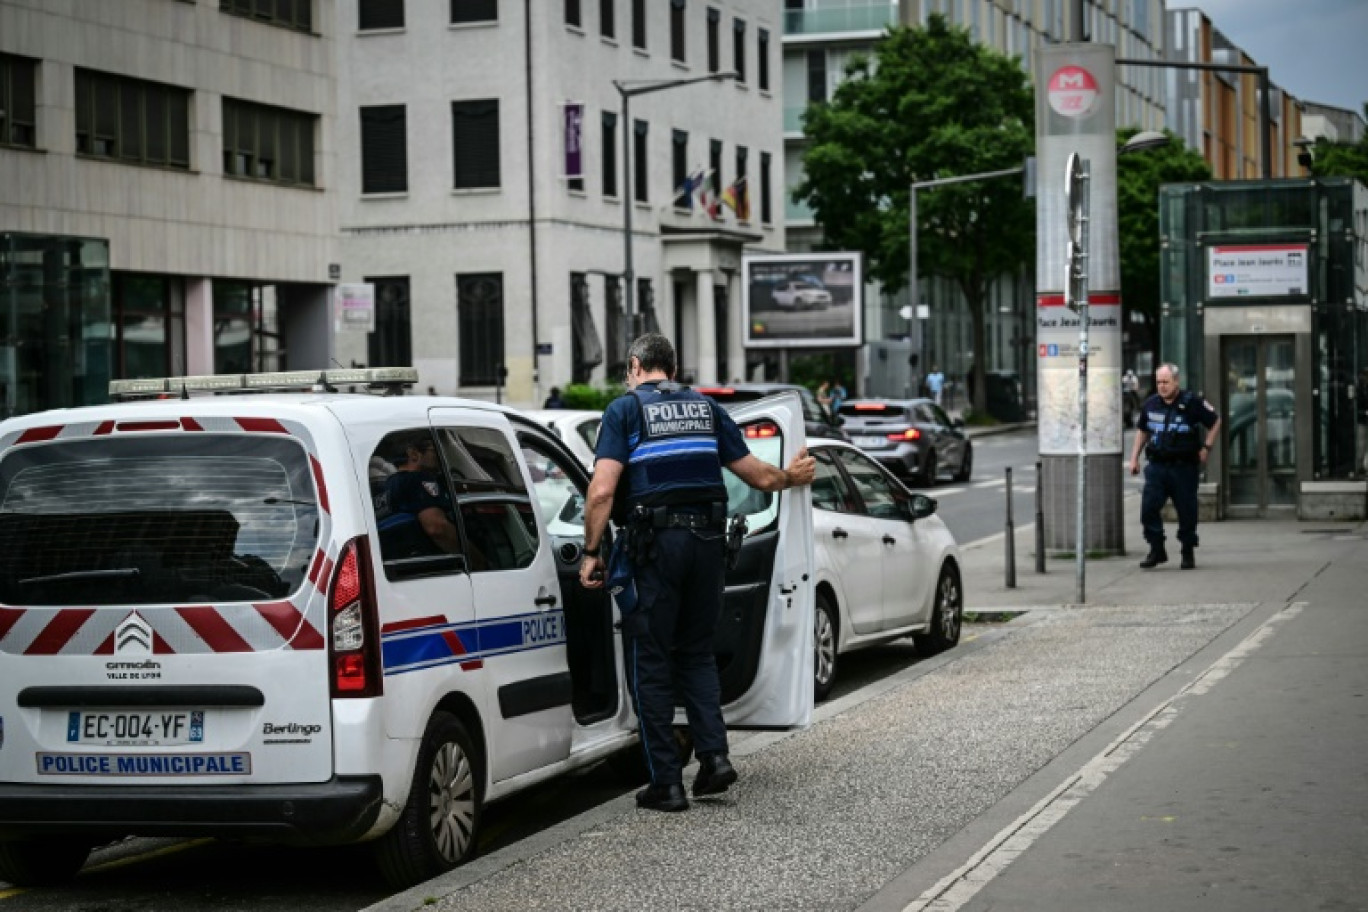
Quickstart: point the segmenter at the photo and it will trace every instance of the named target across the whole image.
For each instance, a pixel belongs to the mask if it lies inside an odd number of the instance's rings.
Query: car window
[[[296,439],[279,435],[195,434],[100,437],[9,448],[0,466],[0,600],[6,604],[37,605],[187,604],[284,598],[303,585],[319,536],[319,506],[308,454]]]
[[[850,513],[859,512],[858,504],[849,483],[836,464],[835,458],[829,450],[817,450],[812,453],[816,461],[816,475],[812,484],[813,507],[831,512]]]
[[[882,519],[906,519],[906,514],[902,502],[908,499],[905,491],[900,491],[882,469],[872,460],[857,451],[840,449],[839,456],[864,504],[867,513],[871,516]]]
[[[779,500],[771,493],[753,489],[728,469],[724,469],[723,474],[728,496],[727,511],[728,516],[746,515],[748,530],[752,534],[770,526],[777,518]],[[776,466],[780,465],[783,451],[783,442],[779,427],[769,420],[762,419],[741,425],[748,447],[757,458]]]
[[[592,451],[596,450],[599,433],[601,425],[601,418],[593,418],[582,422],[577,426],[576,431]]]
[[[803,388],[800,392],[805,421],[823,424],[829,423],[826,415],[821,405],[811,391]]]
[[[445,554],[446,550],[424,530],[420,516],[425,509],[439,508],[460,539],[459,525],[455,517],[450,488],[445,479],[437,449],[437,441],[429,427],[416,427],[386,434],[371,456],[368,465],[369,487],[375,516],[382,562],[387,578],[394,580],[410,578],[405,568],[396,562]],[[458,571],[455,567],[432,567],[424,575],[452,574]],[[466,542],[461,538],[461,551],[472,565],[478,561]],[[410,458],[414,451],[419,454],[417,464]],[[430,461],[426,469],[420,464],[423,459]]]
[[[497,429],[476,427],[438,428],[437,435],[456,509],[472,551],[471,569],[492,571],[518,569],[530,566],[536,554],[539,538],[538,524],[516,455],[506,437]]]
[[[563,463],[565,456],[544,445],[535,437],[520,435],[523,455],[532,478],[534,493],[546,525],[547,532],[554,536],[582,536],[584,521],[584,496],[572,480],[572,471]]]
[[[952,423],[949,417],[940,406],[932,404],[927,407],[937,422],[946,427],[951,427]]]
[[[915,407],[914,412],[914,420],[924,423],[931,424],[936,424],[941,423],[934,408],[930,404],[922,403]]]

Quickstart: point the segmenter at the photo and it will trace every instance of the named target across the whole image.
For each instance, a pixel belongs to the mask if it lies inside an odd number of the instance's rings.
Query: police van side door
[[[724,605],[715,640],[725,720],[732,727],[795,727],[809,724],[813,705],[813,553],[811,490],[806,486],[771,495],[751,489],[730,472],[724,472],[729,494],[728,513],[746,515],[750,527],[735,566],[728,570]],[[797,392],[788,392],[737,407],[731,411],[756,456],[784,468],[806,444],[803,408]]]

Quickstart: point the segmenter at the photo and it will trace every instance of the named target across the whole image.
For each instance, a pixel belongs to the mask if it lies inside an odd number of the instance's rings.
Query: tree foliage
[[[1312,151],[1313,161],[1311,169],[1315,177],[1341,176],[1353,177],[1368,186],[1368,132],[1356,143],[1333,143],[1323,137],[1318,139]],[[1363,105],[1365,117],[1368,117],[1368,102]]]
[[[1165,130],[1170,140],[1167,146],[1121,156],[1117,160],[1117,188],[1119,256],[1123,307],[1128,319],[1131,313],[1141,313],[1148,328],[1151,343],[1157,342],[1160,304],[1160,247],[1158,194],[1161,184],[1206,181],[1212,178],[1211,167],[1198,152],[1186,146],[1177,135]],[[1135,127],[1118,131],[1118,146],[1138,132]]]
[[[1034,147],[1033,94],[1020,61],[974,42],[967,30],[951,26],[937,13],[924,27],[891,29],[875,46],[872,56],[856,56],[829,102],[811,104],[804,115],[804,130],[811,143],[804,152],[804,177],[792,196],[810,206],[830,248],[862,251],[869,275],[891,292],[906,286],[909,268],[909,186],[916,181],[996,171],[1021,166]],[[959,287],[973,319],[976,391],[983,395],[985,359],[984,307],[991,282],[1031,261],[1034,253],[1034,207],[1023,199],[1021,179],[1006,178],[947,186],[919,192],[918,275],[947,277]]]

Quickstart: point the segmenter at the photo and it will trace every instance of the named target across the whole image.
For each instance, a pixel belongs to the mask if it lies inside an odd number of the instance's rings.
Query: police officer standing
[[[1139,566],[1149,569],[1166,562],[1165,536],[1161,514],[1165,501],[1171,498],[1178,517],[1178,538],[1182,550],[1181,569],[1195,568],[1194,550],[1197,546],[1198,492],[1199,476],[1218,434],[1221,420],[1211,404],[1190,391],[1179,389],[1179,368],[1170,362],[1158,367],[1155,375],[1157,392],[1144,401],[1135,422],[1137,430],[1130,463],[1131,474],[1139,474],[1139,456],[1143,447],[1147,460],[1141,510],[1142,527],[1150,551]]]
[[[676,691],[681,694],[700,767],[692,789],[695,797],[720,794],[738,779],[729,759],[713,645],[714,630],[722,608],[726,552],[726,490],[721,470],[724,465],[753,488],[773,492],[812,483],[816,461],[803,449],[787,469],[779,469],[751,455],[734,420],[711,400],[672,380],[676,371],[675,352],[665,336],[653,332],[637,338],[628,351],[627,392],[604,412],[585,512],[585,551],[579,579],[588,588],[602,587],[605,556],[600,553],[608,518],[626,519],[626,529],[614,546],[615,564],[621,548],[629,548],[634,564],[635,602],[619,597],[628,683],[639,721],[642,744],[652,783],[636,795],[639,807],[661,811],[683,811],[689,806],[682,784],[682,764],[673,730]]]

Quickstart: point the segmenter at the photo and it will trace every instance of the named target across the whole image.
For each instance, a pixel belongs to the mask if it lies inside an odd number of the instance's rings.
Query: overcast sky
[[[1168,9],[1200,7],[1224,35],[1262,66],[1268,66],[1271,80],[1300,100],[1318,102],[1352,110],[1361,114],[1363,102],[1368,101],[1368,0],[1168,0]]]

